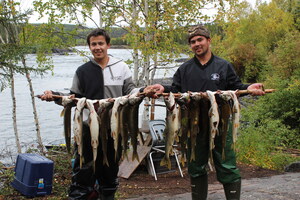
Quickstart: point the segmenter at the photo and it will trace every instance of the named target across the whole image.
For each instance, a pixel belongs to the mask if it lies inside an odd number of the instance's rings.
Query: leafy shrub
[[[300,142],[299,132],[300,130],[300,110],[297,105],[300,105],[300,90],[292,87],[278,91],[277,92],[261,97],[251,106],[243,110],[242,120],[245,123],[242,123],[240,131],[241,133],[238,140],[238,157],[242,162],[249,163],[266,168],[282,170],[285,165],[297,158],[295,158],[279,150],[281,148],[299,148]]]

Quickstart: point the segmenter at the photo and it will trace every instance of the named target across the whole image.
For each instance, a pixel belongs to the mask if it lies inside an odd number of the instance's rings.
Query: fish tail
[[[133,150],[132,157],[132,161],[136,160],[135,159],[139,162],[140,162],[138,154],[136,150],[134,152]]]
[[[171,169],[171,162],[170,158],[165,155],[161,161],[160,164],[160,166],[166,166],[170,171]]]
[[[107,157],[105,155],[103,159],[103,164],[106,164],[109,168],[109,163]]]
[[[183,154],[182,153],[181,159],[181,163],[184,168],[185,165],[185,158]]]
[[[60,116],[61,117],[63,117],[65,113],[66,108],[65,108],[61,111]]]
[[[125,157],[127,161],[129,161],[128,154],[126,148],[125,150],[124,148],[123,153],[124,159]]]

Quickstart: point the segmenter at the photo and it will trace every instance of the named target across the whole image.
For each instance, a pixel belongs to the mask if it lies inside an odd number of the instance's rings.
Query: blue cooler
[[[38,196],[42,196],[51,194],[52,186],[53,173],[54,165],[52,161],[44,157],[37,154],[32,154],[26,153],[24,154],[19,154],[17,158],[15,169],[15,178],[11,184],[12,186],[24,195],[31,197]]]

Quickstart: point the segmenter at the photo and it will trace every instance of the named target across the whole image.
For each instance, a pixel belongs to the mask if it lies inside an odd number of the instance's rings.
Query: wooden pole
[[[251,94],[255,91],[253,90],[236,90],[236,94],[239,95],[244,95]],[[277,91],[274,89],[265,89],[264,92],[267,93],[271,93]],[[156,94],[159,97],[160,96],[169,96],[169,93],[157,93]],[[204,97],[208,97],[207,96],[206,92],[195,92]],[[63,97],[64,96],[56,95],[52,95],[53,99],[59,99]],[[174,96],[177,98],[182,96],[182,94],[180,93],[174,93]],[[72,95],[71,94],[70,99],[73,99],[78,102],[79,98],[72,97]],[[141,96],[147,96],[147,94],[143,92],[138,94]],[[44,95],[37,95],[34,97],[40,98]],[[113,98],[109,98],[108,101],[114,101],[114,99]],[[222,93],[222,91],[219,92]],[[154,94],[155,93],[151,93]],[[152,99],[154,99],[153,97]]]
[[[156,99],[152,98],[151,101],[151,105],[150,116],[150,120],[154,120],[155,114],[155,103]]]

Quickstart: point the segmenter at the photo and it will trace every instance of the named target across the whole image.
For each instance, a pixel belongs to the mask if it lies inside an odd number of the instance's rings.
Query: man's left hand
[[[256,83],[249,85],[247,89],[248,90],[251,92],[251,95],[256,96],[261,96],[265,94],[264,89],[264,87],[262,83]]]

